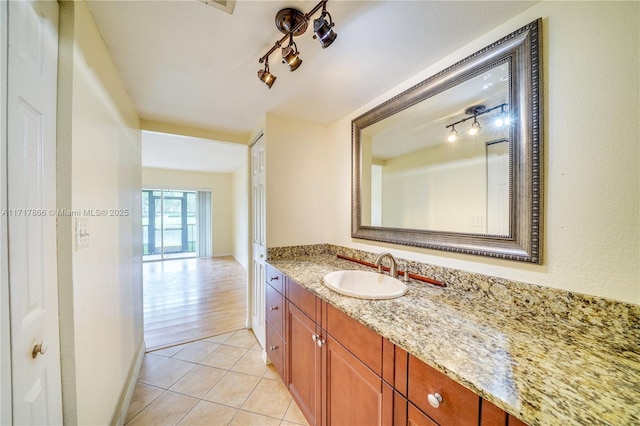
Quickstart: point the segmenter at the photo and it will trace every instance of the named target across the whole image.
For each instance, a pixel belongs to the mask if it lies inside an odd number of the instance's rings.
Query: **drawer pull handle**
[[[432,407],[437,408],[439,407],[443,400],[442,396],[438,393],[434,393],[436,394],[428,394],[427,398],[429,403]]]
[[[277,310],[280,308],[277,306],[273,306],[268,309],[271,311]]]
[[[272,276],[274,277],[270,277],[270,281],[279,280],[279,277],[277,276]]]
[[[270,346],[270,350],[273,351],[274,351],[279,347],[277,346],[273,345],[275,346]]]

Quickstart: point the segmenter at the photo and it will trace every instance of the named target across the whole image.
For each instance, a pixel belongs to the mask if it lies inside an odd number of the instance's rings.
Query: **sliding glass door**
[[[146,261],[193,257],[197,256],[199,222],[209,223],[211,218],[198,218],[197,191],[184,191],[161,189],[142,190],[143,212],[142,222],[143,238],[143,260]],[[202,238],[208,238],[203,233]],[[205,252],[200,255],[207,255]]]

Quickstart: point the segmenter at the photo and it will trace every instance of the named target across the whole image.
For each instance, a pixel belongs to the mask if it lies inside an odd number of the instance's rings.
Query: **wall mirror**
[[[539,43],[538,36],[541,20],[536,20],[354,119],[352,123],[352,237],[362,239],[536,263],[540,263],[541,175],[541,124]]]

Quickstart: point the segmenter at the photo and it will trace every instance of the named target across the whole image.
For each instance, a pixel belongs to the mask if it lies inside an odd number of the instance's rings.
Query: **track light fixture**
[[[481,132],[481,127],[477,117],[491,112],[499,108],[500,110],[499,116],[496,119],[495,124],[499,127],[505,125],[509,125],[510,122],[508,113],[506,111],[507,103],[504,103],[488,109],[485,105],[475,105],[471,106],[465,110],[465,114],[470,116],[447,125],[444,128],[451,128],[451,129],[447,137],[447,141],[454,142],[459,138],[458,133],[455,129],[455,126],[469,120],[473,119],[473,123],[468,131],[469,135],[474,136]]]
[[[259,79],[265,83],[269,88],[270,89],[274,83],[277,77],[270,73],[269,69],[268,58],[269,57],[266,57],[264,63],[265,61],[265,66],[263,70],[259,70],[257,74],[258,74]]]
[[[320,17],[314,20],[314,34],[313,38],[318,39],[322,46],[323,49],[329,46],[334,42],[338,35],[332,29],[334,25],[330,14],[326,10],[326,2],[324,2],[322,8],[322,12]],[[328,23],[325,17],[329,18]]]
[[[314,37],[319,40],[324,49],[334,42],[337,36],[333,29],[334,24],[330,15],[326,9],[326,4],[328,0],[321,0],[315,7],[305,14],[300,10],[293,8],[286,8],[277,12],[275,19],[275,24],[279,31],[285,34],[282,38],[275,42],[274,46],[265,54],[259,59],[259,63],[265,63],[265,69],[258,71],[258,76],[270,89],[277,78],[270,73],[268,63],[268,59],[270,55],[282,46],[283,42],[289,39],[288,45],[282,49],[282,62],[288,66],[290,71],[294,71],[301,65],[302,60],[299,56],[297,47],[292,37],[301,35],[305,33],[307,29],[309,20],[315,13],[322,9],[320,17],[314,20]]]
[[[303,60],[299,57],[299,53],[297,49],[297,46],[293,40],[293,33],[290,36],[290,41],[288,46],[282,49],[282,62],[288,65],[290,71],[295,71],[301,64]]]

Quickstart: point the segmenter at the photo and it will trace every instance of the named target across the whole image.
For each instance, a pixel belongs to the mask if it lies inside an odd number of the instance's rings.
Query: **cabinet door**
[[[323,387],[326,389],[326,425],[374,425],[393,425],[393,390],[375,373],[332,338],[329,335],[324,346],[326,352],[324,377],[326,381]]]
[[[287,302],[287,318],[286,322],[287,330],[288,369],[287,386],[310,425],[320,424],[321,394],[320,389],[321,381],[320,376],[322,372],[321,367],[321,349],[317,344],[317,338],[320,334],[319,329],[314,321],[306,315],[292,303]]]
[[[481,413],[480,426],[507,426],[508,420],[508,414],[504,411],[493,404],[485,400],[481,400]]]
[[[423,413],[411,403],[408,404],[408,411],[407,426],[438,426],[438,424],[436,423],[425,414]]]

